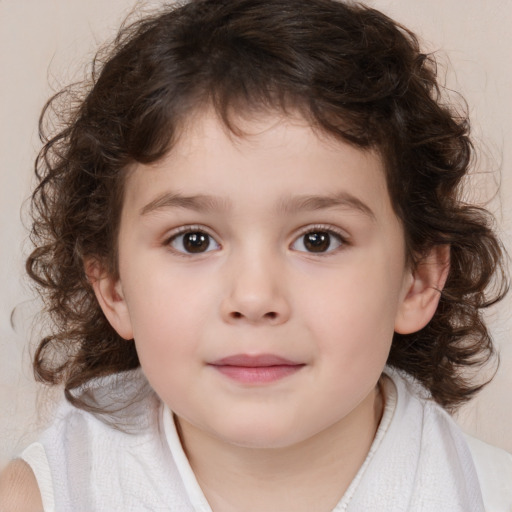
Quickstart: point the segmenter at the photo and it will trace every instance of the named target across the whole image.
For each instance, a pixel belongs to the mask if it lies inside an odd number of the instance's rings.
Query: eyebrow
[[[349,193],[343,191],[334,194],[326,195],[304,195],[288,197],[283,198],[279,203],[277,209],[279,213],[286,214],[295,213],[299,211],[311,211],[336,208],[349,209],[358,211],[373,220],[377,219],[371,208],[358,198]],[[185,196],[179,193],[171,192],[167,192],[158,197],[140,209],[140,214],[144,216],[159,210],[171,208],[182,208],[206,213],[214,211],[225,211],[229,209],[230,205],[230,201],[226,199],[214,196],[202,194],[189,196]]]
[[[223,210],[227,210],[229,206],[229,202],[221,198],[213,196],[200,194],[201,195],[185,196],[179,193],[168,192],[161,195],[146,205],[140,210],[140,214],[143,216],[158,210],[172,208],[180,208],[193,210],[201,212],[207,212]]]
[[[360,199],[349,193],[343,191],[337,193],[326,195],[310,195],[298,196],[285,199],[280,202],[279,211],[283,213],[294,213],[298,211],[311,211],[336,208],[350,209],[358,211],[373,220],[377,220],[375,214],[371,208]]]

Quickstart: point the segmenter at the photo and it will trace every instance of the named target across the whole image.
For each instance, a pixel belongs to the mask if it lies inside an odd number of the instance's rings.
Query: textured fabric
[[[486,512],[512,512],[512,455],[505,451],[497,448],[472,437],[466,435],[465,437],[473,457],[479,479]]]
[[[448,414],[432,401],[427,400],[426,391],[411,379],[401,377],[394,371],[391,375],[397,390],[397,402],[394,417],[367,467],[363,466],[356,478],[360,480],[349,503],[339,505],[334,511],[367,512],[389,511],[398,512],[483,512],[484,508],[477,476],[471,455],[462,433]]]
[[[53,485],[55,512],[134,512],[165,511],[194,512],[186,494],[180,476],[160,428],[161,404],[144,382],[141,372],[128,372],[120,377],[96,381],[81,392],[81,396],[94,403],[111,408],[110,414],[98,417],[78,409],[67,403],[63,403],[53,424],[44,432],[39,441],[45,450]],[[142,396],[129,407],[115,410],[119,405],[133,400],[142,393]],[[44,488],[44,481],[40,481],[35,471],[39,485]],[[21,455],[30,464],[34,462]]]
[[[170,411],[164,407],[150,389],[140,371],[132,371],[121,376],[96,381],[81,391],[81,396],[97,404],[111,409],[110,414],[98,417],[75,408],[68,404],[63,404],[53,424],[42,436],[39,442],[31,446],[21,455],[33,468],[42,493],[45,512],[95,511],[149,511],[212,512],[197,482],[180,443]],[[486,462],[478,471],[485,476],[497,460],[504,467],[495,471],[492,488],[486,485],[484,494],[492,498],[484,509],[476,470],[465,437],[449,416],[439,406],[428,400],[424,389],[410,379],[390,370],[390,380],[384,379],[386,402],[385,411],[375,439],[364,464],[333,512],[511,512],[512,506],[506,491],[508,486],[500,475],[512,470],[508,454],[498,450],[493,454],[480,445],[477,460]],[[127,400],[134,405],[118,409]]]
[[[51,473],[46,455],[45,449],[41,443],[35,442],[23,451],[22,457],[31,467],[39,487],[44,512],[55,512],[54,491]]]

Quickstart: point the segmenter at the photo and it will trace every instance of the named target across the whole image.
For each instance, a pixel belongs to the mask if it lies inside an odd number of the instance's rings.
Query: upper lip
[[[276,355],[270,354],[251,355],[245,354],[238,354],[219,359],[209,363],[214,366],[227,366],[250,367],[259,367],[282,366],[298,366],[303,364]]]

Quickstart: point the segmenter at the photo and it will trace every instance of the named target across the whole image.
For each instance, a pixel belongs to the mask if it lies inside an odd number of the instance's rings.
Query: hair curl
[[[33,362],[37,378],[50,384],[64,382],[68,398],[79,406],[86,407],[70,391],[94,378],[138,367],[139,363],[134,344],[120,338],[103,315],[84,270],[84,258],[96,258],[104,262],[113,276],[117,274],[117,238],[126,166],[134,162],[155,162],[172,148],[180,127],[193,112],[211,105],[230,129],[236,132],[232,114],[255,111],[299,112],[314,126],[359,148],[375,148],[384,158],[388,187],[394,208],[404,227],[408,255],[413,265],[433,246],[448,244],[451,249],[451,268],[436,314],[425,328],[411,335],[394,335],[388,363],[413,375],[430,390],[435,401],[451,409],[468,399],[482,386],[469,380],[464,369],[485,363],[493,353],[492,342],[480,311],[499,300],[507,290],[500,243],[493,232],[493,219],[484,209],[464,203],[461,192],[472,154],[468,119],[443,102],[433,56],[421,53],[416,36],[375,9],[329,0],[197,0],[159,12],[122,28],[112,45],[95,57],[90,84],[77,106],[64,116],[64,126],[53,137],[44,136],[44,126],[52,111],[62,110],[60,100],[73,92],[72,87],[50,99],[41,116],[40,130],[44,145],[35,164],[39,183],[32,197],[32,240],[36,247],[26,262],[28,273],[36,282],[54,322],[55,331],[40,342]]]

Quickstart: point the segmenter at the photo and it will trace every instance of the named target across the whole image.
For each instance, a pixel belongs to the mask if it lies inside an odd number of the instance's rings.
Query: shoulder
[[[449,464],[458,480],[466,480],[465,488],[469,492],[474,486],[479,487],[486,512],[512,512],[512,455],[503,450],[466,435],[455,421],[443,408],[433,401],[427,390],[411,377],[394,369],[386,372],[391,378],[397,389],[397,408],[395,416],[395,435],[401,443],[405,432],[412,439],[415,435],[420,438],[423,445],[422,459],[431,463],[433,467]]]
[[[485,505],[488,512],[509,512],[512,508],[512,455],[505,451],[470,436],[465,435],[475,466],[480,484]]]
[[[20,458],[11,462],[7,467],[0,475],[0,512],[43,512],[43,506],[39,489],[34,473],[28,464]]]

